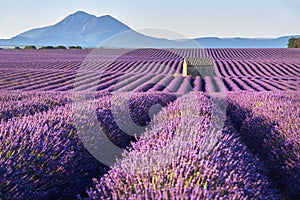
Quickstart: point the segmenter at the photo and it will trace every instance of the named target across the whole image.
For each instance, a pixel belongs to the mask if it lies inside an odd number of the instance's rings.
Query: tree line
[[[300,48],[300,38],[290,38],[288,41],[288,48]]]
[[[60,45],[61,46],[43,46],[39,48],[35,47],[37,46],[29,45],[31,46],[26,46],[22,48],[18,46],[17,46],[13,48],[17,50],[20,49],[82,49],[82,47],[80,46],[70,46],[68,47]]]

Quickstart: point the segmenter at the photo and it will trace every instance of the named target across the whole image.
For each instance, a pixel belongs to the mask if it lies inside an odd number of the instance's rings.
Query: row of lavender
[[[0,89],[5,90],[18,90],[29,91],[33,90],[52,91],[64,91],[73,90],[75,83],[85,90],[108,91],[147,91],[149,90],[162,91],[167,87],[183,87],[186,82],[190,83],[191,90],[196,91],[204,91],[204,87],[200,86],[205,82],[209,88],[209,84],[200,77],[183,77],[176,73],[175,75],[167,74],[145,73],[108,73],[102,74],[91,72],[86,72],[79,75],[74,72],[48,71],[32,71],[10,70],[0,70],[0,75],[2,79],[0,81]],[[219,78],[223,84],[225,84],[227,91],[238,91],[242,90],[249,91],[270,91],[279,90],[283,91],[294,90],[294,91],[299,90],[300,86],[299,78],[295,77],[290,78],[266,77],[236,77],[223,77]],[[163,86],[159,81],[165,78]],[[130,87],[124,86],[130,81],[131,85]],[[141,82],[146,86],[141,88]],[[177,92],[177,90],[172,90],[173,92]],[[168,85],[172,83],[176,85]],[[123,88],[119,87],[123,84]]]
[[[81,122],[75,122],[73,117],[74,111],[72,107],[73,94],[69,93],[20,92],[15,92],[8,94],[0,94],[2,101],[0,127],[0,199],[75,199],[77,194],[84,196],[86,187],[91,187],[93,183],[91,178],[100,177],[109,169],[104,165],[92,156],[84,146],[78,132],[79,124],[89,125],[90,127],[97,126],[92,120],[90,122],[91,115],[86,119],[80,118]],[[103,131],[107,138],[117,146],[124,148],[130,144],[130,141],[135,141],[134,137],[129,135],[121,129],[116,123],[112,111],[111,94],[106,94],[100,93],[95,95],[95,99],[90,102],[88,111],[93,111],[97,110],[96,116]],[[149,110],[152,105],[159,104],[164,107],[170,102],[176,100],[175,94],[139,93],[134,94],[128,93],[129,101],[130,114],[135,122],[143,126],[147,125],[150,121],[149,114]],[[116,98],[114,96],[115,103],[120,102],[121,109],[125,109],[125,105],[121,103],[125,94]],[[34,112],[28,112],[26,108],[30,108]],[[85,103],[79,109],[83,111]],[[57,103],[48,103],[55,101]]]
[[[228,98],[227,117],[222,132],[207,134],[212,118],[212,99],[203,93],[191,93],[178,99],[175,94],[161,93],[123,93],[119,95],[108,93],[95,93],[93,99],[79,105],[77,110],[88,113],[79,117],[80,122],[74,120],[74,98],[72,93],[40,92],[14,92],[1,95],[1,113],[12,113],[11,115],[2,117],[0,127],[0,189],[0,199],[41,199],[74,199],[77,193],[84,197],[86,187],[92,187],[92,178],[94,178],[95,188],[87,191],[90,198],[122,198],[127,199],[146,198],[177,198],[244,199],[279,199],[283,197],[289,199],[299,199],[299,182],[300,174],[298,168],[300,162],[299,147],[300,105],[299,92],[229,93]],[[105,176],[100,178],[108,169],[92,156],[84,146],[78,132],[78,125],[93,127],[97,124],[91,118],[95,109],[98,122],[107,138],[120,148],[127,148],[123,158]],[[118,114],[128,111],[133,122],[140,127],[147,127],[138,138],[136,129],[124,131],[120,125],[128,122],[126,118],[116,115],[116,108]],[[211,141],[207,139],[208,136],[216,139],[216,143],[204,154],[203,152]],[[152,113],[152,107],[158,104],[165,108],[158,114]],[[33,112],[27,112],[26,107],[32,108]],[[12,110],[19,110],[16,115]],[[152,119],[150,113],[155,115]],[[33,100],[31,106],[29,100]],[[120,119],[126,119],[123,123]]]
[[[71,102],[70,95],[62,95],[58,93],[53,92],[47,93],[26,92],[21,92],[1,91],[0,96],[0,121],[6,121],[10,119],[25,116],[32,115],[41,112],[45,112],[59,106],[64,106]]]
[[[190,91],[201,91],[204,86],[201,77],[193,77],[189,76],[185,77],[174,75],[170,75],[146,73],[106,73],[100,74],[96,72],[86,72],[75,75],[75,73],[47,72],[39,72],[25,73],[19,72],[17,76],[10,76],[6,71],[3,75],[3,78],[6,73],[6,78],[2,82],[0,89],[8,91],[13,90],[31,91],[35,90],[44,91],[67,91],[75,89],[82,91],[121,92],[129,91],[142,92],[152,91],[163,92],[171,92],[181,94]]]
[[[251,51],[260,53],[264,51],[270,53],[259,56],[248,52],[250,49],[193,49],[192,53],[190,49],[178,50],[173,50],[151,49],[145,50],[141,49],[133,50],[106,50],[92,51],[83,50],[74,52],[66,50],[62,52],[55,52],[59,50],[41,52],[37,51],[22,51],[12,52],[1,51],[1,56],[0,69],[9,69],[18,68],[36,70],[58,70],[71,71],[82,70],[114,72],[120,72],[127,73],[131,72],[138,73],[158,73],[171,74],[182,71],[182,60],[186,57],[210,57],[214,60],[220,76],[227,77],[235,76],[281,77],[299,77],[299,71],[298,67],[299,63],[299,51],[291,49],[255,49]],[[229,52],[239,55],[238,53],[245,54],[244,57],[232,57]],[[214,54],[224,52],[227,57],[219,57]],[[271,52],[277,52],[272,56]]]
[[[286,199],[300,199],[300,170],[299,172],[300,161],[300,91],[289,93],[277,92],[259,93],[245,92],[229,95],[229,106],[228,113],[238,131],[240,136],[249,149],[263,161],[268,175],[276,185]]]
[[[228,117],[221,133],[212,136],[218,140],[208,154],[203,154],[208,142],[207,137],[211,113],[210,101],[207,96],[200,93],[192,93],[179,99],[168,106],[154,118],[152,125],[137,142],[133,144],[132,148],[125,152],[122,159],[100,180],[94,179],[95,187],[88,190],[89,198],[94,199],[223,199],[300,199],[299,179],[300,175],[299,169],[300,159],[299,149],[300,145],[299,129],[300,121],[300,105],[299,92],[283,93],[279,92],[251,93],[243,92],[239,93],[229,93],[228,98]]]
[[[0,51],[1,57],[1,62],[29,62],[59,61],[63,60],[74,61],[83,61],[88,56],[96,60],[100,58],[101,60],[106,59],[111,60],[112,57],[116,58],[122,56],[123,58],[126,53],[125,58],[132,58],[137,56],[136,51],[138,51],[140,55],[147,55],[145,56],[154,58],[163,57],[173,58],[184,57],[210,57],[216,60],[269,60],[299,62],[299,49],[271,49],[273,48],[263,49],[254,48],[248,49],[241,49],[236,49],[166,49],[157,51],[157,49],[99,49],[91,50],[93,49],[77,50],[30,50],[22,51],[6,50]],[[37,58],[36,54],[40,54]]]
[[[91,84],[89,80],[82,83],[84,89],[92,90],[94,86],[99,85],[98,90],[106,91],[124,78],[120,78],[120,74],[125,74],[129,77],[137,77],[130,80],[132,82],[136,82],[135,85],[139,85],[141,76],[149,81],[149,76],[158,76],[151,81],[151,86],[158,84],[157,80],[161,78],[162,75],[168,79],[176,79],[168,83],[174,82],[178,85],[183,84],[182,78],[175,78],[181,76],[184,57],[212,57],[215,64],[215,73],[225,85],[227,91],[233,91],[239,90],[254,91],[297,90],[300,88],[300,82],[299,57],[300,51],[291,49],[164,49],[114,49],[100,49],[95,51],[87,50],[75,50],[77,51],[66,50],[0,51],[1,56],[0,67],[0,89],[13,90],[49,90],[64,91],[73,89],[78,77],[90,79],[91,76],[97,77]],[[104,87],[102,77],[106,80],[107,74],[119,74],[111,77],[111,85]],[[198,78],[199,81],[193,80],[191,86],[203,84],[206,80]],[[117,86],[114,92],[118,89],[125,90]],[[132,90],[140,90],[137,88],[129,88]],[[212,87],[208,82],[208,87]],[[203,92],[206,87],[202,87]],[[198,91],[197,88],[191,90]],[[166,87],[169,85],[162,85]]]

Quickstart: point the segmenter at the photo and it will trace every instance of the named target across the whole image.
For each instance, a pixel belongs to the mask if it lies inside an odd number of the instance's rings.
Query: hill
[[[54,46],[61,45],[70,46],[97,47],[133,48],[141,47],[146,48],[197,48],[201,47],[208,48],[283,48],[287,47],[288,40],[293,37],[300,37],[298,36],[287,36],[276,38],[268,38],[262,39],[254,38],[223,38],[211,37],[199,38],[188,40],[179,40],[175,41],[162,38],[157,38],[144,35],[133,30],[123,23],[109,15],[97,17],[82,11],[79,11],[68,16],[59,22],[53,25],[41,28],[37,28],[21,33],[10,39],[0,39],[0,46],[23,46],[27,45],[44,46]]]

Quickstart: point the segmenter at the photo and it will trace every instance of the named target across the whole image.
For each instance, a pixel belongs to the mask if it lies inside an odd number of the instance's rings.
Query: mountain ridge
[[[299,35],[289,36],[284,36],[276,38],[244,38],[240,37],[230,38],[206,37],[191,39],[191,41],[183,42],[179,40],[175,41],[161,38],[155,38],[141,34],[133,30],[125,24],[109,15],[97,16],[82,11],[78,11],[69,15],[60,21],[53,25],[32,29],[21,33],[9,39],[0,39],[0,46],[23,46],[27,45],[44,46],[52,45],[53,46],[61,45],[70,46],[77,45],[85,47],[97,47],[101,46],[105,47],[128,48],[136,48],[140,47],[144,48],[148,47],[161,48],[167,47],[168,48],[181,48],[195,47],[214,48],[283,48],[287,47],[288,39],[292,37],[300,37]]]
[[[71,45],[90,46],[95,46],[94,41],[101,41],[114,35],[127,30],[130,30],[130,28],[116,19],[108,15],[98,17],[89,14],[82,11],[78,11],[74,13],[64,18],[64,19],[53,25],[47,26],[40,28],[36,28],[26,31],[15,36],[10,39],[0,40],[0,45],[6,45],[2,43],[10,45],[15,45],[19,46],[26,45],[31,45],[42,46],[50,45],[54,46],[59,45],[73,46]]]

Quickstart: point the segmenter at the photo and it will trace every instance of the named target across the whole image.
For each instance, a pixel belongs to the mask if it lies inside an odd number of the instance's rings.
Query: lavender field
[[[107,49],[55,50],[0,50],[0,199],[258,199],[300,199],[300,49]],[[213,71],[209,76],[188,74],[184,76],[184,63],[186,58],[210,58],[213,63]],[[109,145],[119,151],[120,155],[115,159],[114,151]],[[110,165],[107,159],[100,156],[107,156],[115,162]]]

